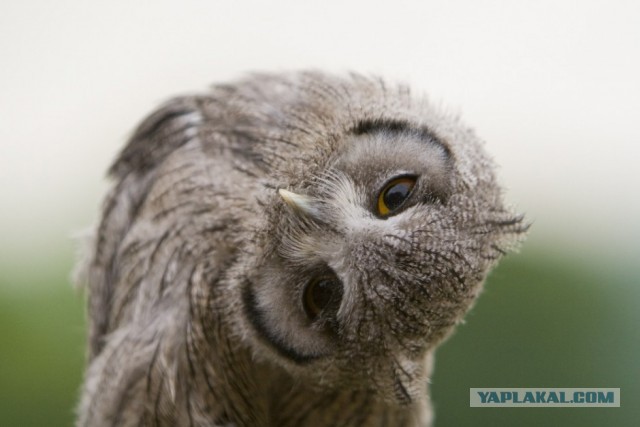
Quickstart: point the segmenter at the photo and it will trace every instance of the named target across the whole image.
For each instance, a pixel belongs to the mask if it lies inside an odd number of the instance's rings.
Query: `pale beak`
[[[285,202],[290,206],[296,211],[303,214],[312,216],[317,218],[319,213],[315,203],[315,199],[308,196],[299,194],[283,189],[279,189],[278,192]]]

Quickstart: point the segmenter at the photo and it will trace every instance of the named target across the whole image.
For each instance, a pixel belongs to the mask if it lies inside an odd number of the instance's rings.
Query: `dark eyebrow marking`
[[[395,134],[405,134],[414,135],[425,141],[439,146],[443,149],[445,154],[448,158],[452,157],[449,147],[431,130],[425,127],[418,127],[405,120],[395,119],[377,118],[375,119],[367,119],[358,121],[351,131],[354,135],[360,135],[373,134],[381,132]]]
[[[379,132],[390,132],[394,133],[415,131],[418,130],[407,121],[402,120],[378,118],[379,119],[368,119],[359,121],[353,129],[352,132],[357,135],[367,134]]]

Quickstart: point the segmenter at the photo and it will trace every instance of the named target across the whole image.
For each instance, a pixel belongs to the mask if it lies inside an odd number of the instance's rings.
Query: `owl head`
[[[434,109],[423,99],[416,100],[402,88],[389,88],[376,81],[361,79],[327,81],[312,75],[301,81],[267,85],[277,94],[257,95],[262,131],[291,144],[285,148],[287,159],[262,186],[254,244],[262,249],[254,254],[241,288],[243,321],[256,350],[296,376],[321,388],[360,388],[375,391],[382,399],[406,405],[425,398],[431,351],[449,334],[477,298],[489,270],[526,229],[522,219],[504,206],[492,163],[483,150],[481,141],[455,118]],[[285,107],[274,107],[269,98],[286,99]]]

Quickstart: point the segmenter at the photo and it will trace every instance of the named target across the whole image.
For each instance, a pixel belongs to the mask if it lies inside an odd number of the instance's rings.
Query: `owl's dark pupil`
[[[340,284],[332,277],[321,277],[313,280],[308,284],[304,291],[304,302],[305,310],[310,318],[314,319],[333,301],[340,298]]]
[[[402,204],[409,194],[411,192],[412,186],[409,182],[401,182],[389,187],[383,197],[384,202],[387,208],[391,211],[395,210]]]
[[[312,288],[312,296],[313,302],[316,308],[320,310],[327,306],[330,301],[334,291],[334,284],[332,280],[328,279],[322,279],[315,284]]]

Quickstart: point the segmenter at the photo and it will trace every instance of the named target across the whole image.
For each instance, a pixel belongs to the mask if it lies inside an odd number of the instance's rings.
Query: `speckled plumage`
[[[274,75],[260,74],[229,85],[218,85],[200,95],[175,98],[143,121],[109,172],[115,183],[106,200],[83,279],[88,285],[89,358],[77,426],[428,426],[432,418],[427,387],[435,348],[461,319],[478,295],[488,271],[526,229],[521,219],[504,206],[492,163],[475,134],[456,119],[437,110],[402,86],[387,86],[382,80],[353,75],[342,77],[313,72]],[[388,179],[408,172],[418,179],[402,210],[387,218],[375,213],[375,201]],[[309,316],[302,303],[310,279],[328,273],[341,283],[332,303],[315,318]],[[278,194],[282,188],[303,196],[307,207],[298,210]]]

